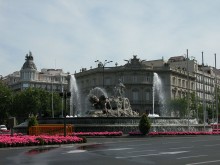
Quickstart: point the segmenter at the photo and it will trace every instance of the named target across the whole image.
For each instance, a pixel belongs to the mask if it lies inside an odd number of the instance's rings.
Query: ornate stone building
[[[162,81],[163,87],[164,99],[169,100],[178,97],[182,97],[186,94],[187,90],[186,85],[187,79],[187,75],[186,71],[171,68],[170,65],[162,60],[147,61],[138,59],[135,54],[132,59],[128,60],[126,64],[122,66],[108,67],[104,67],[102,63],[99,63],[98,67],[90,70],[82,69],[81,72],[75,74],[79,89],[81,92],[81,98],[87,98],[86,96],[88,95],[90,90],[96,87],[104,88],[107,92],[109,97],[113,95],[113,89],[117,84],[120,79],[125,86],[125,95],[130,101],[133,110],[137,110],[140,114],[145,112],[152,113],[153,103],[153,89],[152,91],[153,83],[153,79],[154,73],[158,74]],[[155,108],[154,112],[160,114],[160,107],[158,94],[155,99]],[[195,81],[195,76],[190,73],[189,78],[191,86],[190,85],[190,90],[193,91],[195,87],[194,83]],[[81,104],[84,105],[84,103]]]
[[[33,56],[31,52],[25,56],[25,61],[20,71],[17,71],[5,77],[4,78],[4,82],[9,86],[15,91],[23,90],[27,88],[32,87],[41,88],[50,91],[55,91],[59,92],[63,89],[62,88],[67,86],[67,82],[66,78],[68,74],[64,73],[62,69],[41,69],[41,71],[38,71],[36,65],[35,65]]]

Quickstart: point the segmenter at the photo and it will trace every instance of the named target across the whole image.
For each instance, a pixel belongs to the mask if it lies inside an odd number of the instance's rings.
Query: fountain
[[[77,83],[74,75],[71,75],[70,80],[70,90],[71,94],[70,103],[70,111],[69,115],[70,117],[82,115],[80,114],[81,112],[81,104],[79,94]]]
[[[98,88],[97,87],[91,90],[89,94],[89,100],[92,106],[89,109],[86,114],[86,116],[93,117],[135,117],[139,116],[139,114],[131,109],[129,99],[124,97],[124,89],[125,87],[123,83],[119,80],[119,84],[114,88],[114,96],[108,97],[107,93],[102,89]]]
[[[158,96],[159,101],[158,101],[161,106],[160,111],[160,112],[162,115],[163,117],[164,115],[164,111],[165,111],[164,107],[165,101],[163,89],[162,82],[158,74],[156,73],[154,73],[153,78],[152,96],[153,98],[152,100],[153,110],[152,114],[149,114],[148,117],[159,117],[159,115],[157,114],[155,114],[155,97]]]
[[[66,124],[74,124],[74,132],[90,132],[113,131],[121,131],[124,133],[128,133],[132,131],[139,131],[138,126],[140,119],[140,117],[138,113],[132,110],[128,98],[124,97],[125,87],[120,80],[118,84],[114,89],[114,96],[108,96],[104,89],[97,87],[89,91],[88,97],[84,97],[84,99],[87,99],[90,106],[85,113],[79,113],[82,115],[76,117],[70,118],[66,118]],[[178,117],[174,117],[162,116],[155,117],[155,114],[153,110],[154,115],[151,119],[152,124],[151,131],[160,131],[164,132],[169,131],[203,131],[203,125],[198,124],[197,119],[182,119]],[[154,85],[153,90],[160,96],[160,104],[164,104],[164,99],[161,81],[156,73],[154,75]],[[63,123],[63,118],[51,118],[43,119],[38,120],[40,124],[59,124]],[[75,85],[71,85],[71,89],[75,89],[72,95],[75,93],[79,93],[78,88],[76,91]],[[75,97],[74,96],[71,98],[75,98],[77,103],[81,102],[78,100],[79,96]],[[81,106],[77,108],[77,113],[82,105],[75,103],[75,105]],[[211,130],[208,126],[206,130]],[[166,113],[162,112],[160,113],[164,115]],[[70,83],[74,84],[75,80]],[[74,105],[74,99],[72,103]]]

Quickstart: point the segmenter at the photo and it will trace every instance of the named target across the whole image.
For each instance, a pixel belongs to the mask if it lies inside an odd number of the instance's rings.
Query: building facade
[[[80,73],[75,73],[75,78],[76,78],[82,101],[84,101],[90,90],[96,87],[100,87],[105,89],[109,97],[114,95],[113,88],[117,85],[119,80],[126,86],[125,95],[130,101],[133,110],[137,111],[141,114],[146,112],[151,114],[153,111],[158,114],[161,114],[160,110],[161,106],[161,101],[157,93],[154,99],[154,105],[155,109],[153,109],[153,85],[154,73],[157,73],[161,79],[163,88],[164,99],[167,100],[185,96],[187,92],[187,88],[186,84],[187,80],[187,72],[182,70],[171,68],[169,64],[162,59],[162,60],[147,61],[139,59],[134,55],[132,59],[128,60],[126,64],[122,66],[108,67],[104,67],[101,62],[97,68],[91,69],[90,70],[82,69]],[[190,91],[194,91],[195,87],[194,82],[195,82],[195,78],[194,74],[190,73],[189,75],[190,87]],[[84,105],[84,103],[81,104]]]
[[[86,68],[81,69],[80,72],[74,74],[78,87],[81,103],[81,109],[85,109],[88,102],[88,96],[91,90],[97,87],[104,89],[108,95],[108,97],[114,96],[114,90],[120,81],[126,86],[124,96],[129,99],[133,110],[137,111],[141,114],[146,112],[149,113],[156,113],[161,115],[162,104],[173,99],[182,98],[186,97],[188,93],[195,93],[198,103],[205,103],[206,106],[214,106],[215,98],[215,90],[220,87],[220,70],[209,66],[199,65],[195,59],[188,59],[183,56],[179,56],[171,57],[167,62],[162,59],[148,61],[137,58],[135,54],[132,59],[126,60],[128,62],[121,66],[116,65],[113,67],[106,67],[107,61],[105,63],[99,62],[96,68],[91,68],[87,70]],[[62,69],[42,69],[38,71],[34,61],[33,55],[30,51],[25,57],[25,61],[20,71],[17,71],[5,77],[1,77],[2,80],[15,91],[23,90],[30,87],[35,87],[44,89],[50,91],[55,91],[59,92],[63,89],[69,89],[71,83],[67,81],[69,75],[68,73],[64,73]],[[154,78],[156,73],[159,77],[162,84],[162,89],[159,94],[153,95]],[[163,95],[163,102],[161,100],[161,95]]]
[[[62,91],[63,88],[67,88],[67,83],[68,85],[67,79],[68,73],[64,73],[62,69],[41,69],[41,71],[38,71],[36,65],[35,65],[33,56],[31,52],[25,56],[25,61],[20,71],[17,71],[3,78],[4,83],[8,85],[10,87],[15,91],[25,90],[27,88],[31,87],[40,88],[44,89],[48,91],[58,92]]]

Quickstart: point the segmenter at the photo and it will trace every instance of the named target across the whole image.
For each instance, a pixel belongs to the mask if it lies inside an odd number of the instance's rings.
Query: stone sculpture
[[[119,80],[118,86],[114,87],[114,96],[108,97],[107,98],[104,94],[99,96],[90,93],[89,96],[89,100],[91,104],[92,105],[90,110],[86,113],[87,116],[96,117],[134,117],[139,116],[139,114],[131,109],[130,103],[128,98],[124,97],[125,87],[123,83]]]

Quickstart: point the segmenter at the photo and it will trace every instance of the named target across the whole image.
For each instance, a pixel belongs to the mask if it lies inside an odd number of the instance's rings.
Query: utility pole
[[[61,93],[60,91],[60,96],[63,100],[64,97],[64,112],[63,110],[64,116],[64,122],[63,120],[64,126],[64,136],[66,136],[66,118],[67,104],[67,99],[71,97],[71,92],[69,92],[70,90],[68,86],[68,89],[66,90],[65,88],[63,91],[63,88]],[[67,77],[68,85],[69,86],[70,84],[70,77],[69,73]],[[68,90],[68,92],[66,91]]]
[[[53,93],[54,92],[53,89],[53,80],[51,76],[52,86],[51,84],[52,88],[52,96],[51,100],[52,98],[51,102],[53,103],[51,103],[52,113],[52,118],[54,118],[54,106]]]
[[[189,105],[190,104],[189,101],[190,87],[189,74],[189,63],[188,52],[188,48],[187,50],[187,107],[188,121],[188,131],[190,131],[189,120],[189,114],[190,116],[189,112],[190,114]]]
[[[206,118],[206,108],[205,93],[205,80],[204,76],[205,78],[204,71],[204,65],[203,52],[202,53],[202,65],[203,79],[203,118],[204,126],[204,130],[205,132]]]
[[[218,94],[217,81],[217,77],[216,68],[217,70],[216,65],[216,53],[215,55],[215,95],[216,99],[215,97],[216,105],[216,117],[217,129],[217,133],[218,131]]]

